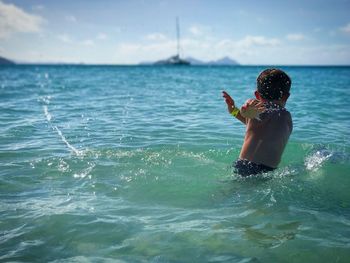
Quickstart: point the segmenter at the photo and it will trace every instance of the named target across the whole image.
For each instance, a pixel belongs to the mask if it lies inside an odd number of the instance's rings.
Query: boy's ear
[[[284,94],[282,98],[282,101],[287,101],[290,95],[290,93],[286,93],[288,94]]]
[[[261,100],[261,97],[258,91],[256,89],[255,93],[254,93],[257,100]]]

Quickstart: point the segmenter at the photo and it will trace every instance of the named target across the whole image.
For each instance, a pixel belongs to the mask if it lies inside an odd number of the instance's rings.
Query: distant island
[[[14,62],[10,60],[0,56],[0,65],[14,65],[15,63]]]
[[[137,65],[171,65],[180,66],[184,65],[205,66],[234,66],[241,65],[237,61],[227,56],[220,59],[209,61],[203,61],[192,57],[188,57],[184,59],[180,58],[177,54],[167,59],[160,60],[153,62],[142,62]],[[27,63],[21,62],[17,63],[9,59],[0,56],[0,65],[5,65],[28,64],[33,64],[56,65],[86,65],[83,63],[75,63],[49,62],[45,63],[25,62]],[[90,64],[85,64],[88,65]]]
[[[240,65],[237,61],[227,56],[217,60],[207,61],[203,61],[192,57],[188,57],[183,60],[179,58],[180,62],[183,61],[187,64],[186,65],[190,64],[190,65],[217,66],[235,66]],[[172,63],[168,63],[166,62],[171,62],[174,57],[177,57],[175,56],[174,56],[167,59],[154,62],[142,62],[138,64],[141,65],[163,65],[174,64]]]
[[[237,61],[227,56],[216,60],[208,61],[203,61],[190,57],[186,58],[186,60],[190,62],[192,66],[193,65],[212,65],[229,66],[233,66],[240,65]]]

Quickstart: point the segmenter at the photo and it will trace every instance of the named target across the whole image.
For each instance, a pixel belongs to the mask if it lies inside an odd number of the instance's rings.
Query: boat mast
[[[176,22],[177,38],[177,56],[180,57],[180,32],[179,23],[179,19],[180,18],[176,17]]]

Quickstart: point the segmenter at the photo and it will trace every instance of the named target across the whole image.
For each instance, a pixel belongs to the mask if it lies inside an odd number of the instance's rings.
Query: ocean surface
[[[230,165],[238,157],[244,136],[245,127],[229,115],[221,95],[222,90],[228,91],[239,105],[253,96],[256,77],[265,67],[250,66],[226,67],[51,66],[0,66],[0,262],[255,262],[350,262],[350,67],[280,67],[292,77],[291,96],[286,106],[293,116],[294,129],[278,170],[252,178],[241,178],[233,173]]]

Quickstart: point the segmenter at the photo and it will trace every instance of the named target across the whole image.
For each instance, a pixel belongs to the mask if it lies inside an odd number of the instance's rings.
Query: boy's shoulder
[[[281,108],[281,109],[273,111],[269,113],[267,113],[267,119],[268,117],[271,121],[273,125],[271,126],[286,126],[288,127],[290,132],[292,132],[293,128],[293,125],[291,113],[285,108]]]
[[[265,108],[264,112],[260,113],[261,117],[269,118],[274,117],[278,119],[281,118],[291,118],[291,113],[284,107],[278,105],[272,104],[274,105],[269,104],[265,104]]]
[[[289,126],[290,131],[293,127],[291,114],[286,108],[280,107],[278,108],[267,108],[264,112],[260,114],[258,118],[254,119],[252,119],[248,122],[249,126],[252,126],[252,128],[257,127],[265,127],[268,129],[274,129],[279,126],[283,126],[285,125]]]

